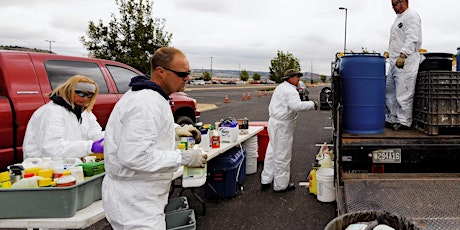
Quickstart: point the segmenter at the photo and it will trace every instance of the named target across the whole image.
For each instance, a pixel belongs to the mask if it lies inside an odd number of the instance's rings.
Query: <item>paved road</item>
[[[307,188],[297,186],[296,190],[281,194],[270,191],[260,191],[260,175],[263,165],[259,162],[257,173],[248,175],[244,183],[244,192],[239,192],[236,197],[219,201],[206,200],[207,212],[205,216],[201,216],[201,206],[188,189],[182,194],[188,197],[191,207],[196,211],[197,229],[223,229],[227,230],[238,229],[286,229],[293,230],[297,229],[316,230],[323,229],[327,223],[335,217],[336,203],[324,203],[317,201],[316,197],[308,193]],[[245,87],[234,86],[230,87],[217,86],[189,86],[186,92],[198,101],[200,105],[214,104],[217,108],[210,110],[206,110],[201,113],[201,122],[211,123],[230,116],[237,118],[247,117],[251,121],[268,121],[268,106],[271,96],[271,88],[276,87],[272,85],[265,85]],[[319,147],[314,145],[325,142],[331,143],[332,131],[324,127],[330,127],[330,111],[317,111],[308,111],[299,113],[295,132],[291,170],[291,181],[296,183],[305,181]],[[323,86],[310,87],[310,99],[319,101],[319,93]],[[88,229],[111,229],[106,221],[102,220]],[[204,194],[203,189],[198,189],[197,192],[202,198]],[[180,194],[177,189],[171,196],[175,198]],[[246,99],[248,91],[251,96],[250,100]],[[224,103],[227,95],[230,103]],[[268,87],[258,91],[259,87]],[[242,101],[243,92],[246,100]]]

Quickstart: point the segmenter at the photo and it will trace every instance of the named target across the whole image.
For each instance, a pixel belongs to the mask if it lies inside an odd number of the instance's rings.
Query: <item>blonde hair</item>
[[[89,102],[85,109],[86,111],[90,112],[92,109],[95,103],[99,90],[97,83],[95,81],[88,77],[83,75],[74,75],[74,76],[70,78],[64,83],[53,90],[50,94],[50,96],[55,95],[60,96],[68,102],[72,107],[73,108],[75,108],[74,100],[74,96],[75,96],[74,92],[79,82],[83,82],[90,83],[95,85],[95,91],[93,97],[89,98]]]

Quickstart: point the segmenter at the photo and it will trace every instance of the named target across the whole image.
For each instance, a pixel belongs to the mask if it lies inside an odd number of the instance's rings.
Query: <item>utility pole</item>
[[[311,81],[311,85],[313,85],[313,72],[312,74],[313,71],[312,70],[313,64],[311,60],[311,68],[310,73]]]
[[[53,40],[46,40],[44,41],[49,42],[49,52],[52,53],[51,44],[51,43],[56,41]]]
[[[211,78],[211,85],[212,83],[212,78],[213,74],[212,67],[212,61],[213,57],[212,56],[210,57],[211,63],[211,69],[210,70],[211,74],[210,72]]]

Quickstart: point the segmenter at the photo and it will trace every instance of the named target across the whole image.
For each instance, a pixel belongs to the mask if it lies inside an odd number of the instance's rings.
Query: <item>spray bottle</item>
[[[315,160],[315,163],[312,164],[312,168],[313,168],[310,172],[308,176],[309,184],[309,192],[312,194],[317,195],[317,183],[316,174],[317,170],[322,166],[318,163],[318,160]]]

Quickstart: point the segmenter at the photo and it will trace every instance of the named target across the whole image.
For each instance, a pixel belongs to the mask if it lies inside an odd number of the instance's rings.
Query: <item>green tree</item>
[[[271,61],[271,65],[269,68],[270,72],[269,79],[278,83],[282,82],[282,77],[284,76],[284,72],[289,69],[295,69],[301,71],[300,65],[299,63],[299,59],[295,57],[290,53],[288,52],[284,53],[284,52],[278,50],[277,55],[277,57],[272,60]]]
[[[253,80],[258,81],[261,79],[261,75],[258,73],[257,72],[253,73],[253,77],[252,75]]]
[[[150,69],[149,62],[150,56],[158,49],[169,45],[173,34],[164,31],[165,19],[152,18],[153,1],[147,0],[115,0],[119,10],[119,15],[118,19],[113,12],[109,24],[105,26],[101,19],[97,24],[92,21],[89,22],[88,29],[85,36],[80,37],[80,40],[89,52],[92,57],[117,61],[127,64],[145,73],[149,73]]]
[[[320,78],[323,83],[326,81],[326,75],[320,75]]]
[[[202,75],[204,81],[210,81],[211,79],[211,75],[208,71],[204,71],[203,73],[203,77]]]
[[[245,81],[245,82],[249,79],[249,75],[247,71],[245,69],[241,71],[240,74],[240,80]]]

